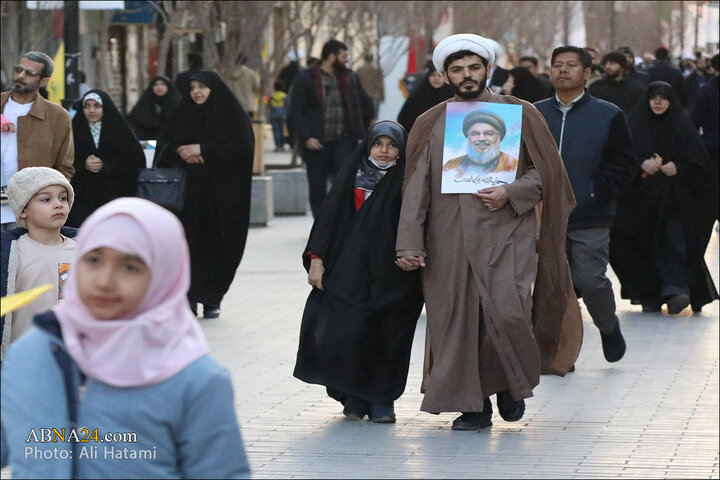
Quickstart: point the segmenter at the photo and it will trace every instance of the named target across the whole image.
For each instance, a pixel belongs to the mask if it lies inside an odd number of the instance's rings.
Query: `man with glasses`
[[[41,87],[46,87],[52,74],[54,66],[51,58],[43,52],[27,52],[21,56],[18,63],[13,70],[13,82],[11,90],[2,93],[0,97],[0,108],[3,114],[15,127],[14,131],[2,132],[2,163],[0,173],[0,185],[4,191],[12,175],[22,168],[42,166],[54,168],[62,173],[69,180],[73,175],[74,148],[70,114],[61,107],[43,98],[38,92]],[[4,200],[0,210],[2,221],[2,231],[15,227],[15,216]]]

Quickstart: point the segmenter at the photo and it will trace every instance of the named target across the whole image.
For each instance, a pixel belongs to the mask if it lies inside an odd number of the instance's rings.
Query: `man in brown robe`
[[[487,72],[494,61],[492,46],[484,37],[462,33],[442,40],[436,48],[432,60],[456,94],[452,100],[520,104],[523,108],[521,149],[514,183],[482,189],[473,194],[441,194],[441,186],[446,102],[439,104],[419,117],[409,137],[397,247],[398,264],[407,271],[423,267],[423,286],[427,311],[426,351],[422,389],[425,396],[420,410],[429,412],[458,411],[464,413],[453,422],[453,430],[473,430],[491,425],[492,407],[489,397],[496,393],[498,409],[505,421],[517,421],[524,415],[524,398],[531,397],[541,372],[563,375],[572,369],[582,342],[582,324],[565,254],[567,218],[576,201],[554,141],[542,117],[530,103],[509,96],[499,96],[485,89]]]

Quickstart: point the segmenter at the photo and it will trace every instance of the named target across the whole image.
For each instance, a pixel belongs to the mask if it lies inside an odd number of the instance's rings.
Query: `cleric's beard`
[[[479,86],[478,90],[468,91],[462,90],[460,86],[450,82],[449,85],[454,94],[464,100],[472,100],[478,97],[483,93],[486,88],[487,79],[487,75],[480,80]]]
[[[480,165],[488,165],[498,160],[501,154],[500,145],[498,144],[493,145],[485,152],[477,152],[468,138],[466,144],[466,153],[469,159],[474,163]]]

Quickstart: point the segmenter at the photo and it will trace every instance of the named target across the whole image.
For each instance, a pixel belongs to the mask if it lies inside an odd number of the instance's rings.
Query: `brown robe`
[[[563,375],[571,369],[579,353],[582,342],[582,322],[565,253],[567,218],[576,201],[556,145],[543,118],[532,104],[510,96],[500,96],[486,90],[476,101],[523,105],[523,131],[516,181],[505,186],[510,201],[501,209],[492,213],[472,194],[441,194],[441,184],[446,102],[437,105],[419,117],[409,137],[396,255],[426,256],[423,283],[427,313],[426,349],[422,391],[425,395],[421,410],[433,413],[448,411],[482,411],[484,398],[509,388],[515,400],[530,397],[541,372]]]

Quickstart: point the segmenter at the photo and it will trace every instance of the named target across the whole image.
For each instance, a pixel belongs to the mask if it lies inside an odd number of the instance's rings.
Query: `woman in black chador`
[[[611,231],[610,262],[620,281],[622,297],[641,304],[644,312],[658,312],[665,303],[669,314],[679,313],[690,304],[696,313],[706,304],[718,298],[718,293],[708,271],[704,257],[717,211],[718,190],[717,177],[713,175],[709,156],[697,132],[686,117],[669,84],[658,81],[648,85],[645,98],[629,113],[628,119],[641,167],[631,186],[618,200],[615,222]]]
[[[395,245],[403,179],[406,134],[401,125],[391,121],[381,121],[371,128],[366,144],[359,147],[336,180],[319,216],[312,227],[309,240],[302,257],[304,266],[308,272],[308,281],[313,287],[304,310],[294,376],[306,382],[326,386],[328,395],[342,403],[344,415],[351,419],[361,419],[367,414],[374,423],[395,423],[393,403],[403,392],[406,384],[413,336],[423,302],[419,272],[405,272],[397,266]]]
[[[523,100],[534,103],[552,96],[553,92],[553,88],[551,84],[536,77],[525,67],[518,67],[511,69],[508,73],[508,79],[503,86],[503,94],[512,95]]]
[[[128,120],[140,140],[156,140],[163,126],[170,118],[173,110],[180,100],[179,92],[167,77],[160,75],[153,78],[128,116]]]
[[[397,120],[409,133],[418,116],[437,104],[449,99],[455,95],[449,85],[445,84],[441,72],[437,72],[432,61],[428,61],[427,66],[428,72],[423,78],[418,81],[417,85],[413,88],[398,115]]]
[[[115,106],[108,94],[101,90],[90,90],[82,98],[77,107],[77,112],[72,121],[74,145],[74,163],[75,173],[71,181],[75,194],[75,202],[68,218],[67,225],[77,227],[92,213],[101,206],[118,197],[136,195],[138,173],[145,165],[145,158],[138,140],[128,123]]]
[[[197,313],[197,303],[203,303],[203,318],[215,318],[219,316],[221,302],[232,281],[243,254],[249,226],[251,177],[254,152],[254,137],[250,119],[237,100],[216,72],[200,70],[189,74],[189,93],[182,98],[170,121],[164,126],[157,144],[156,157],[160,166],[176,166],[187,169],[185,204],[185,211],[180,215],[189,246],[191,259],[191,284],[187,295],[193,311]]]

